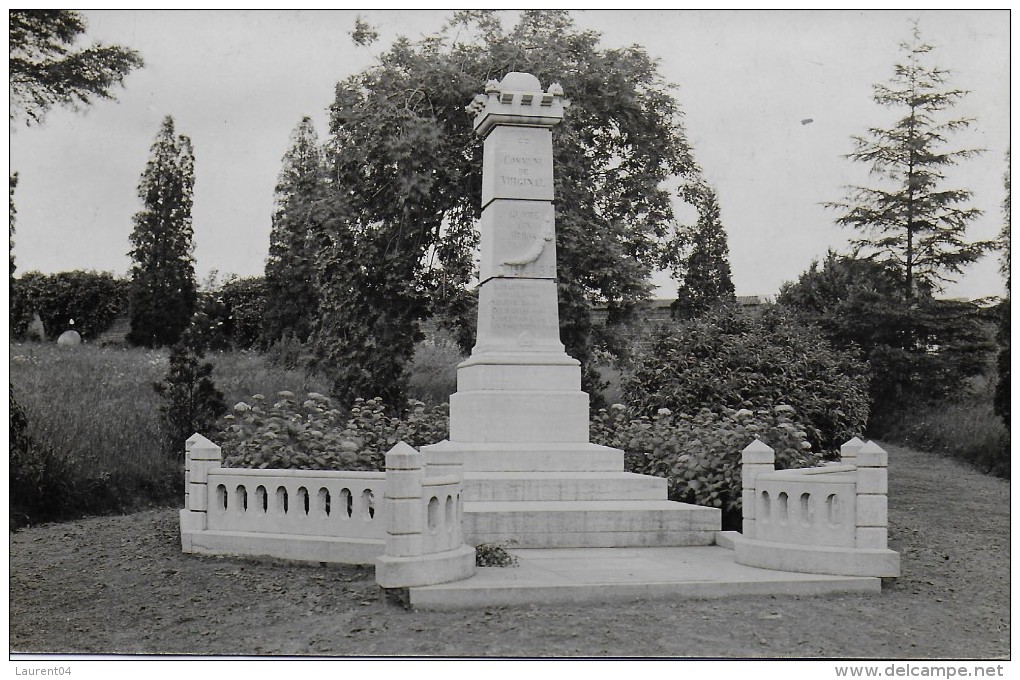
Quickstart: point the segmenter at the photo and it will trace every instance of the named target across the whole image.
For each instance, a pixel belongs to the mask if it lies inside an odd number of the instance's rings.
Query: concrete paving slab
[[[458,582],[408,589],[411,607],[434,610],[563,603],[592,604],[649,599],[689,599],[752,595],[817,595],[854,592],[880,592],[882,582],[877,578],[818,575],[761,569],[736,564],[732,550],[717,546],[691,547],[514,549],[508,551],[518,559],[518,567],[479,568],[475,576]]]

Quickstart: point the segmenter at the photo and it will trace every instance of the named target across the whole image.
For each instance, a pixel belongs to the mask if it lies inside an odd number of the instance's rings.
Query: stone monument
[[[589,443],[589,396],[581,390],[580,363],[567,355],[559,337],[557,290],[552,128],[562,120],[567,105],[562,88],[554,82],[545,92],[534,75],[511,72],[499,82],[491,81],[466,109],[475,116],[474,129],[484,142],[481,220],[479,224],[481,256],[477,340],[470,357],[458,366],[457,391],[450,399],[450,440],[424,448],[432,465],[456,465],[463,456],[465,539],[477,543],[511,541],[518,547],[568,547],[711,544],[721,522],[719,510],[666,501],[666,479],[623,472],[623,451]]]
[[[57,344],[64,346],[76,346],[82,344],[82,339],[79,333],[73,329],[74,323],[73,318],[69,323],[69,329],[63,332],[57,339]]]

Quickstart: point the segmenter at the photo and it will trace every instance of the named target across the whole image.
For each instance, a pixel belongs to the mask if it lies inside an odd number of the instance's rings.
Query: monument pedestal
[[[457,391],[450,399],[450,440],[422,448],[430,464],[458,466],[463,475],[464,537],[471,544],[508,542],[517,547],[616,547],[710,545],[721,526],[721,510],[667,501],[666,479],[624,472],[623,452],[589,442],[589,397],[581,388],[580,363],[566,354],[559,338],[556,272],[555,215],[551,128],[562,119],[565,104],[557,84],[544,93],[536,77],[512,72],[497,84],[492,80],[467,110],[476,114],[475,131],[484,138],[482,213],[479,225],[481,260],[477,341],[470,358],[458,367]]]
[[[432,466],[462,460],[465,541],[472,544],[507,543],[520,548],[581,547],[619,547],[711,545],[721,526],[721,510],[668,501],[666,479],[623,471],[623,450],[588,443],[472,442],[445,441],[421,449]]]

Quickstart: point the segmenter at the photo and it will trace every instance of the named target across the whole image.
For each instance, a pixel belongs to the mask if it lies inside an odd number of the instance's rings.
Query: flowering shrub
[[[234,414],[226,418],[227,425],[221,436],[225,467],[336,470],[384,470],[385,453],[400,440],[416,448],[448,437],[448,411],[446,405],[428,408],[421,402],[410,401],[404,419],[388,415],[381,399],[357,399],[349,412],[337,409],[329,397],[313,392],[302,400],[289,391],[277,392],[278,400],[269,404],[263,395],[253,395],[251,403],[240,402],[234,406]]]
[[[591,424],[591,440],[596,443],[625,450],[625,466],[628,471],[667,478],[670,500],[722,508],[725,515],[739,514],[741,506],[741,451],[757,437],[776,450],[776,468],[799,468],[817,464],[822,458],[813,453],[805,431],[795,410],[787,404],[754,411],[746,409],[702,409],[694,415],[672,413],[669,409],[660,408],[654,417],[636,416],[632,410],[618,403],[609,409],[601,409],[593,418]]]

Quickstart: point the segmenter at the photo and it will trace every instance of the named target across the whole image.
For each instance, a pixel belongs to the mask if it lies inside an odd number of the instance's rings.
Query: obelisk
[[[451,441],[480,442],[588,442],[588,395],[580,390],[580,364],[566,354],[560,340],[557,298],[552,128],[564,117],[563,90],[554,83],[544,93],[537,78],[529,74],[511,72],[499,83],[492,80],[467,110],[476,114],[474,129],[484,140],[482,198],[482,213],[479,225],[481,255],[477,339],[470,358],[458,367],[458,391],[451,399]]]

